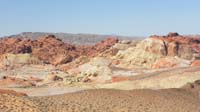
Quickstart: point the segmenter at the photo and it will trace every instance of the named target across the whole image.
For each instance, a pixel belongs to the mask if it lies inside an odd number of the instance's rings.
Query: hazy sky
[[[57,32],[80,33],[110,34],[141,36],[147,36],[153,34],[165,34],[168,32],[175,31],[181,34],[200,34],[200,0],[0,0],[0,36],[19,33],[22,32]]]

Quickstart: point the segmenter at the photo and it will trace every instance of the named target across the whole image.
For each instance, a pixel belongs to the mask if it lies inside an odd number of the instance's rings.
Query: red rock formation
[[[38,38],[37,40],[33,41],[32,45],[31,43],[32,51],[33,56],[35,56],[47,63],[56,64],[58,64],[57,58],[60,58],[61,55],[69,55],[69,57],[71,57],[75,58],[79,56],[79,54],[76,50],[75,46],[62,42],[61,40],[56,38],[56,37],[52,35],[47,35],[49,36]],[[66,62],[71,60],[65,60]],[[61,63],[64,61],[60,60]]]
[[[22,96],[27,96],[27,94],[14,91],[15,90],[10,90],[0,89],[0,94],[7,94],[21,97]]]
[[[112,82],[118,82],[125,81],[129,80],[129,77],[117,76],[113,76],[112,78]]]
[[[82,54],[93,57],[111,47],[116,43],[118,42],[118,39],[117,39],[113,37],[110,37],[100,42],[93,46],[80,46],[79,49],[81,53]]]
[[[196,60],[192,62],[191,66],[200,66],[200,60]]]
[[[200,54],[200,37],[194,37],[186,36],[182,36],[177,33],[170,33],[166,36],[157,36],[155,35],[150,37],[150,38],[157,39],[163,41],[163,43],[165,47],[166,56],[178,56],[185,59],[189,59],[198,58],[198,56],[196,55]],[[160,52],[159,54],[161,54]]]
[[[0,54],[8,53],[12,53],[16,54],[21,53],[30,53],[34,56],[38,57],[38,58],[46,63],[50,63],[55,65],[60,64],[66,63],[71,61],[76,58],[82,55],[90,56],[94,56],[97,55],[105,50],[109,48],[117,42],[118,42],[118,40],[114,38],[109,38],[93,46],[76,46],[65,43],[61,40],[57,38],[53,35],[47,35],[47,36],[39,38],[35,40],[26,39],[10,38],[4,38],[0,40]]]

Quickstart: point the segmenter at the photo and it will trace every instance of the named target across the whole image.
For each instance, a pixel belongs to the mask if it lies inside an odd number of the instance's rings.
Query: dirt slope
[[[1,107],[0,112],[57,112],[200,112],[200,101],[198,97],[194,94],[186,89],[177,89],[155,90],[134,90],[130,91],[112,90],[102,89],[100,90],[90,90],[73,93],[70,93],[62,95],[45,97],[17,97],[10,95],[0,95],[0,101]]]

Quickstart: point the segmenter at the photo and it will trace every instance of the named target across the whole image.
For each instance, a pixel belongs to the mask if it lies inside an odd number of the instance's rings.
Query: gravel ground
[[[117,90],[99,89],[97,90],[90,90],[82,91],[74,93],[70,93],[61,95],[41,97],[18,97],[6,95],[0,95],[0,112],[200,112],[200,101],[197,96],[186,90],[182,89],[177,89],[155,90],[131,90],[133,91]]]

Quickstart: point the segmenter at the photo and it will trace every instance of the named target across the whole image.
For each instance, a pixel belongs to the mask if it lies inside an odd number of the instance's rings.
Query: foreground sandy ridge
[[[72,93],[54,96],[38,97],[18,97],[10,95],[6,95],[4,94],[0,95],[0,103],[1,107],[0,112],[200,112],[200,101],[196,95],[189,91],[185,89],[176,89],[154,90],[134,90],[128,91],[116,90],[100,89],[98,90],[89,90]]]

